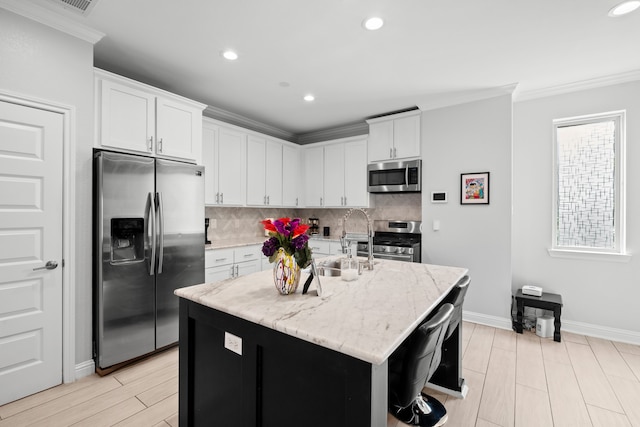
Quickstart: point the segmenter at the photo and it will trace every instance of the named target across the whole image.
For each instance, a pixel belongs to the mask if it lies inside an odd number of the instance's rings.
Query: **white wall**
[[[511,94],[422,113],[423,188],[422,195],[423,217],[423,262],[464,267],[469,268],[471,283],[465,302],[465,311],[479,313],[488,317],[508,318],[510,314],[511,288],[511,255],[512,105]],[[460,173],[490,171],[490,205],[460,205]],[[445,204],[432,204],[429,199],[431,191],[447,191],[449,201]],[[432,231],[433,220],[440,220],[440,231]]]
[[[76,260],[66,260],[66,265],[75,270],[76,310],[76,363],[92,360],[91,337],[91,291],[91,163],[94,119],[93,114],[93,48],[91,44],[12,13],[0,8],[0,91],[75,107],[76,115],[72,124],[76,145],[76,174],[75,178],[76,192],[75,222],[76,242]]]
[[[514,170],[513,263],[513,277],[514,287],[526,284],[536,284],[549,291],[562,294],[564,303],[562,319],[568,321],[567,328],[637,342],[640,338],[640,321],[637,314],[640,297],[640,256],[636,253],[640,246],[640,200],[637,196],[637,187],[640,179],[640,81],[514,103]],[[634,255],[629,263],[605,261],[563,259],[550,257],[547,251],[551,244],[552,222],[552,119],[606,112],[615,110],[627,110],[627,249]]]

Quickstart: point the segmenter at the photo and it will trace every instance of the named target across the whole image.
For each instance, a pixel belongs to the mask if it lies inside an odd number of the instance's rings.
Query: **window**
[[[588,116],[554,120],[555,173],[553,249],[565,251],[625,254],[624,205],[624,111]]]

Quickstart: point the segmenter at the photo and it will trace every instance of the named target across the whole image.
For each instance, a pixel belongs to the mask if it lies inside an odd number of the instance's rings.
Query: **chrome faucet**
[[[373,258],[373,223],[366,210],[359,208],[352,208],[343,216],[342,233],[340,238],[342,250],[343,253],[347,253],[350,242],[368,240],[368,253],[367,268],[372,271],[374,265]],[[353,212],[360,212],[366,217],[367,223],[367,234],[348,232],[346,230],[346,224]]]

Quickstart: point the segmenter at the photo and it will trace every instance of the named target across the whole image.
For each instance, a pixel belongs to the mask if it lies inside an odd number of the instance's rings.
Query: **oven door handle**
[[[404,261],[412,262],[413,260],[413,255],[407,254],[401,254],[375,253],[373,254],[374,258],[375,258],[391,260]]]

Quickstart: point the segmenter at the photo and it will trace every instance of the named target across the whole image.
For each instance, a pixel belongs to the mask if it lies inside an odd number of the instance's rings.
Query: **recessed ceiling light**
[[[303,99],[308,102],[311,102],[315,100],[315,99],[314,95],[310,94],[306,94],[308,95],[305,95]]]
[[[370,17],[363,21],[363,25],[365,29],[370,30],[377,30],[381,28],[384,24],[384,22],[382,18],[378,17]]]
[[[615,6],[609,10],[608,15],[610,17],[617,17],[625,15],[632,12],[640,7],[640,0],[632,0],[630,1],[625,1]]]
[[[225,59],[232,61],[238,59],[238,54],[235,52],[231,50],[227,50],[223,52],[222,55]]]

